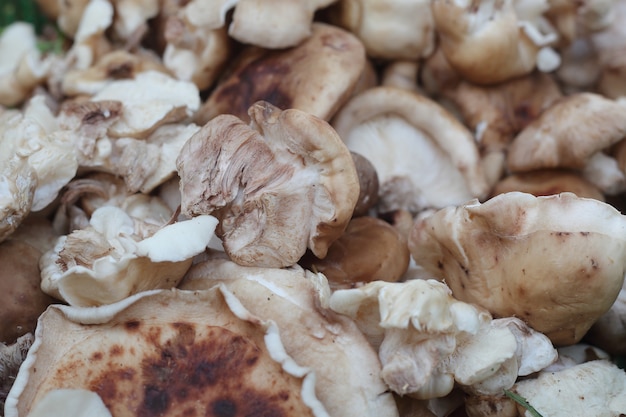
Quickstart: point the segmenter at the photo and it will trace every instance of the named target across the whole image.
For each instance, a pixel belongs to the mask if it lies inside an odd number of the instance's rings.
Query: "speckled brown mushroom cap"
[[[276,327],[251,315],[229,291],[216,288],[205,291],[168,291],[143,293],[114,305],[98,309],[80,309],[61,306],[49,309],[40,319],[35,342],[19,374],[7,400],[6,416],[24,416],[50,390],[58,388],[83,388],[97,393],[114,416],[186,415],[221,415],[328,416],[316,400],[305,380],[312,375],[308,369],[298,366],[284,353]]]
[[[317,257],[324,258],[328,248],[343,232],[351,217],[359,195],[359,179],[350,153],[329,123],[302,111],[295,109],[281,110],[266,102],[258,102],[248,110],[252,121],[249,126],[235,116],[221,115],[210,121],[185,144],[177,160],[178,173],[181,179],[182,212],[190,216],[211,213],[221,221],[216,232],[223,241],[225,250],[234,261],[242,265],[253,266],[283,267],[295,264],[309,247]]]
[[[219,83],[195,116],[197,124],[203,124],[220,114],[232,114],[248,121],[248,108],[257,101],[264,100],[282,109],[295,108],[308,112],[323,119],[328,120],[346,100],[356,85],[365,67],[365,50],[360,41],[349,32],[340,28],[321,23],[315,23],[312,27],[312,34],[308,39],[296,47],[275,51],[269,51],[251,47],[243,50],[230,70],[226,72],[228,76]]]
[[[556,345],[576,344],[596,320],[609,309],[617,297],[622,286],[626,269],[626,218],[611,206],[597,200],[581,198],[569,193],[545,197],[535,197],[526,193],[512,192],[499,195],[481,204],[476,201],[457,207],[446,208],[416,222],[409,238],[409,248],[416,263],[438,278],[446,281],[457,299],[482,305],[497,317],[517,316],[536,330],[545,333]]]

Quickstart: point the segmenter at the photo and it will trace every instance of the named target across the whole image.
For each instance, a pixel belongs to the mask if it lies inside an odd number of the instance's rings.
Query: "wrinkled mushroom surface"
[[[566,345],[578,342],[594,322],[612,306],[622,286],[626,269],[626,218],[610,205],[591,199],[580,198],[570,193],[541,197],[519,192],[500,194],[482,204],[476,201],[461,206],[445,208],[416,222],[409,238],[409,248],[416,263],[438,278],[446,281],[456,298],[481,305],[498,317],[516,316],[524,320],[534,329],[546,334],[555,344]]]
[[[183,146],[177,161],[178,173],[181,179],[182,213],[188,215],[212,214],[220,220],[216,233],[223,241],[225,250],[234,261],[242,265],[280,267],[294,265],[309,248],[317,257],[324,258],[329,247],[343,232],[351,217],[359,195],[358,176],[350,153],[332,127],[326,122],[305,112],[295,109],[282,110],[266,102],[258,102],[248,110],[252,121],[249,126],[233,115],[222,115],[210,121]]]

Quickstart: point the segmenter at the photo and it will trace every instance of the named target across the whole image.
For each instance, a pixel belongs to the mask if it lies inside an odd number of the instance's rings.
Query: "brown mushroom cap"
[[[397,281],[401,278],[408,268],[410,257],[409,251],[405,241],[399,231],[385,221],[372,217],[365,216],[352,219],[344,233],[330,247],[327,255],[324,259],[310,258],[305,257],[300,263],[305,267],[321,272],[328,278],[331,288],[350,288],[360,283],[367,283],[375,280],[392,281]]]
[[[34,347],[17,377],[7,403],[11,402],[11,412],[25,415],[50,390],[58,388],[81,388],[96,392],[114,416],[179,415],[175,410],[192,415],[284,415],[321,416],[309,409],[311,391],[304,382],[311,371],[288,362],[275,328],[253,316],[241,306],[232,293],[215,288],[205,291],[168,291],[144,293],[115,305],[97,309],[81,309],[63,306],[51,308],[40,318]]]
[[[363,46],[355,36],[345,30],[322,23],[315,23],[312,28],[312,36],[296,47],[277,51],[269,51],[251,47],[243,51],[224,80],[219,83],[195,116],[196,123],[202,125],[220,114],[232,114],[244,120],[248,120],[248,108],[259,100],[263,100],[283,109],[295,108],[308,112],[325,120],[329,120],[354,89],[365,67],[365,52]]]
[[[438,278],[446,280],[456,298],[481,305],[498,317],[517,316],[536,330],[545,333],[555,344],[566,345],[578,342],[596,320],[610,308],[621,290],[626,268],[626,218],[611,206],[597,200],[580,198],[570,193],[538,198],[518,191],[497,196],[481,204],[476,201],[457,207],[446,208],[416,222],[409,239],[409,248],[416,263]]]
[[[243,265],[281,267],[295,264],[309,247],[317,257],[324,258],[328,248],[343,232],[351,217],[359,194],[358,176],[350,153],[336,133],[328,123],[303,111],[295,109],[281,110],[266,102],[258,102],[250,108],[249,115],[252,120],[250,127],[233,115],[221,115],[210,121],[183,146],[177,161],[178,172],[181,179],[182,213],[193,216],[211,213],[221,220],[216,232],[223,240],[225,250],[234,261]]]
[[[512,172],[527,171],[542,168],[562,168],[583,169],[593,155],[623,139],[626,135],[626,107],[622,104],[593,93],[577,93],[563,98],[556,102],[516,136],[508,149],[507,164]]]
[[[358,175],[360,193],[353,213],[353,217],[366,215],[372,207],[374,207],[378,200],[379,184],[377,172],[371,162],[363,156],[354,152],[350,152]]]
[[[34,330],[39,316],[54,300],[40,289],[40,271],[38,265],[38,261],[41,255],[40,251],[26,242],[11,239],[0,244],[0,265],[2,265],[0,276],[0,293],[3,297],[2,306],[0,310],[0,343],[13,343],[18,337]]]

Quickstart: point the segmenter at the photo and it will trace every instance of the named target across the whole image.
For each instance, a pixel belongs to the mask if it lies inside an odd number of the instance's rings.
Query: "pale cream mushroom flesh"
[[[181,181],[182,213],[191,216],[211,214],[221,220],[216,232],[223,241],[225,250],[234,261],[242,265],[255,266],[282,267],[295,264],[308,248],[317,256],[323,259],[329,247],[344,231],[351,217],[359,195],[359,179],[349,151],[331,126],[321,119],[297,109],[282,110],[266,102],[258,102],[250,108],[249,115],[252,120],[249,126],[233,115],[222,115],[213,119],[187,141],[178,157],[177,166]]]
[[[594,322],[611,307],[621,290],[626,268],[626,218],[610,205],[596,200],[580,198],[569,192],[541,198],[519,192],[500,194],[482,204],[475,201],[456,207],[445,208],[416,222],[409,238],[409,248],[416,263],[449,285],[456,298],[481,305],[498,317],[516,316],[528,323],[532,328],[545,334],[557,345],[573,344],[581,340]]]
[[[477,147],[472,135],[454,116],[434,101],[412,92],[391,87],[378,87],[369,89],[351,99],[334,118],[333,125],[349,149],[367,158],[374,166],[378,174],[380,199],[378,206],[381,212],[403,208],[415,212],[428,208],[438,208],[461,203],[473,198],[484,198],[489,189],[483,172]]]

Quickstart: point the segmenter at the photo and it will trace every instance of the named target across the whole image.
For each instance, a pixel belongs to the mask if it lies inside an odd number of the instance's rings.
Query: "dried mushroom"
[[[208,259],[193,266],[181,284],[181,288],[191,290],[203,290],[219,284],[227,287],[253,315],[277,323],[286,351],[296,362],[313,370],[316,376],[315,389],[316,394],[330,415],[349,417],[373,416],[382,417],[397,417],[397,411],[392,397],[380,376],[380,364],[374,351],[353,322],[347,318],[336,314],[326,307],[330,290],[323,274],[315,274],[297,267],[282,269],[250,267],[241,266],[213,253]]]
[[[315,23],[312,28],[312,36],[296,47],[283,50],[271,51],[250,47],[243,50],[195,116],[195,121],[199,124],[204,124],[220,114],[231,114],[248,121],[248,108],[259,100],[267,101],[273,105],[283,109],[295,108],[312,114],[328,121],[351,94],[365,69],[366,64],[364,47],[354,35],[342,29],[322,23]]]
[[[595,321],[612,306],[622,286],[626,269],[626,241],[624,237],[626,218],[610,205],[591,199],[579,198],[569,192],[540,198],[519,191],[499,195],[481,204],[475,201],[456,207],[445,208],[416,222],[409,238],[409,248],[416,263],[438,278],[447,282],[456,298],[481,305],[498,317],[519,316],[535,330],[544,333],[557,345],[574,344],[580,340]]]
[[[275,323],[260,319],[245,309],[234,294],[223,287],[205,291],[186,291],[172,290],[145,292],[112,305],[96,308],[81,308],[62,306],[51,308],[40,318],[35,341],[17,377],[6,403],[5,417],[25,416],[51,393],[58,389],[75,389],[92,391],[100,397],[113,416],[163,415],[179,409],[202,415],[217,414],[329,416],[313,392],[314,373],[299,365],[286,354]]]
[[[475,141],[468,129],[455,119],[453,115],[433,100],[412,92],[391,87],[378,87],[369,89],[351,99],[334,118],[333,125],[350,150],[367,158],[375,167],[379,180],[379,210],[384,212],[399,209],[407,209],[415,212],[428,208],[438,208],[453,204],[459,204],[473,198],[486,196],[488,188]]]
[[[27,333],[17,339],[16,343],[8,344],[0,342],[0,410],[4,410],[5,401],[8,393],[10,390],[21,365],[25,358],[29,349],[34,341],[34,337],[32,333]]]
[[[76,306],[94,306],[113,303],[139,292],[152,289],[176,287],[190,266],[194,256],[204,251],[212,236],[217,220],[211,216],[206,215],[164,226],[156,232],[150,227],[147,234],[142,233],[141,220],[132,217],[116,206],[103,206],[93,211],[87,228],[76,230],[58,239],[54,248],[43,255],[39,262],[41,270],[41,284],[43,291]]]
[[[211,213],[220,220],[216,233],[223,241],[225,250],[234,261],[242,265],[280,267],[294,265],[309,248],[317,257],[324,258],[330,245],[343,233],[352,215],[359,193],[358,176],[350,153],[330,125],[317,117],[296,109],[281,110],[266,102],[258,102],[250,108],[249,115],[252,120],[249,126],[233,115],[222,115],[213,119],[187,141],[177,159],[178,173],[181,179],[182,213],[191,216]]]

